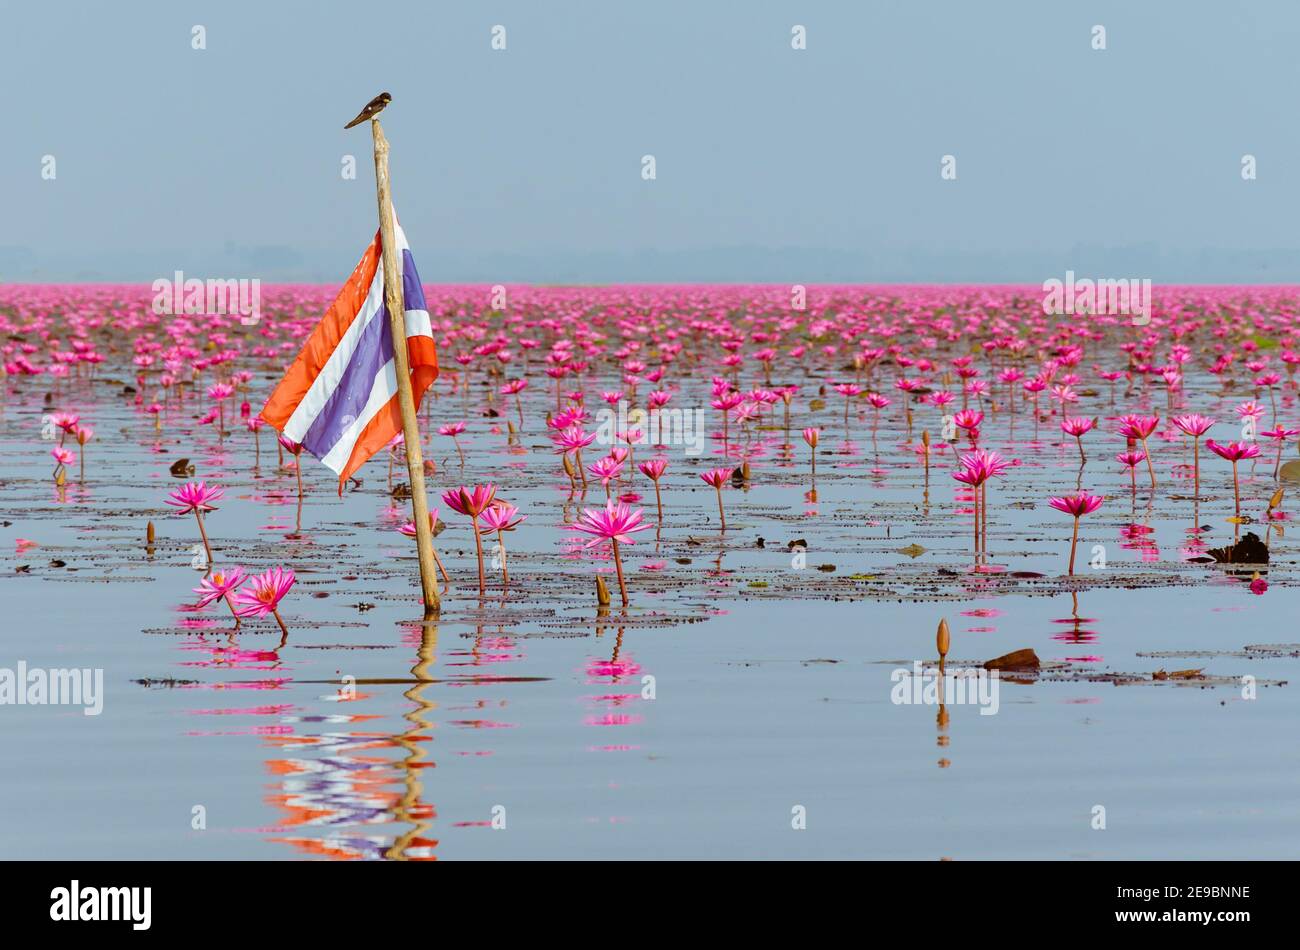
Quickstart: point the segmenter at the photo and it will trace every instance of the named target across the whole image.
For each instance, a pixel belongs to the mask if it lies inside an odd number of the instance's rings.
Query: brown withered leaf
[[[985,662],[982,667],[987,670],[1021,670],[1038,669],[1041,662],[1032,648],[1025,648],[1016,650]]]

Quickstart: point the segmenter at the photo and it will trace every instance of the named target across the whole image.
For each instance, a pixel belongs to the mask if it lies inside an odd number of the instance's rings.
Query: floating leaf
[[[1033,648],[1025,648],[1011,652],[990,660],[983,664],[983,668],[987,670],[1021,670],[1038,669],[1041,664]]]
[[[1190,669],[1167,672],[1162,669],[1153,672],[1152,676],[1154,680],[1165,680],[1169,679],[1178,680],[1195,679],[1202,678],[1203,668],[1197,669]]]

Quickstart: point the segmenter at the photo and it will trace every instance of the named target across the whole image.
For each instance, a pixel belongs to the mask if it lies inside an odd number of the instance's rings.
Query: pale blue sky
[[[151,280],[180,268],[189,275],[336,282],[348,273],[376,225],[368,128],[340,128],[371,96],[386,88],[395,98],[385,114],[396,200],[425,281],[1030,281],[1075,272],[1171,281],[1300,281],[1300,244],[1293,223],[1300,200],[1300,128],[1294,120],[1294,90],[1300,87],[1300,3],[1056,2],[706,0],[386,3],[248,2],[0,3],[0,91],[6,117],[0,159],[0,280]],[[957,181],[940,180],[941,155],[957,156]],[[1090,49],[1092,24],[1106,25],[1108,50]],[[808,49],[790,49],[791,25],[807,26]],[[1258,157],[1258,181],[1241,180],[1244,153]],[[658,180],[641,180],[640,157],[655,154]],[[357,180],[340,178],[341,156],[358,156]],[[191,50],[191,25],[207,27],[207,50]],[[490,49],[492,25],[506,26],[508,49]],[[40,179],[44,154],[56,156],[57,180]]]

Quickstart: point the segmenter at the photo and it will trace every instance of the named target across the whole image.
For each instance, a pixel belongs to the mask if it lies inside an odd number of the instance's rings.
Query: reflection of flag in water
[[[352,473],[402,431],[398,402],[392,335],[385,299],[381,238],[378,232],[358,265],[311,335],[259,415],[291,441],[297,442],[339,476],[339,492]],[[423,290],[403,230],[394,225],[402,278],[407,342],[415,406],[438,374],[437,358]]]

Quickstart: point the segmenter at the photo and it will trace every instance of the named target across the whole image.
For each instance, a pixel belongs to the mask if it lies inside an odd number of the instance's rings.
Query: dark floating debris
[[[1221,548],[1209,549],[1208,554],[1218,563],[1249,564],[1269,563],[1269,549],[1254,532],[1249,532],[1236,543]]]
[[[189,458],[181,458],[176,461],[169,467],[169,471],[172,476],[180,478],[188,477],[194,475],[196,470],[194,465],[190,463]]]

